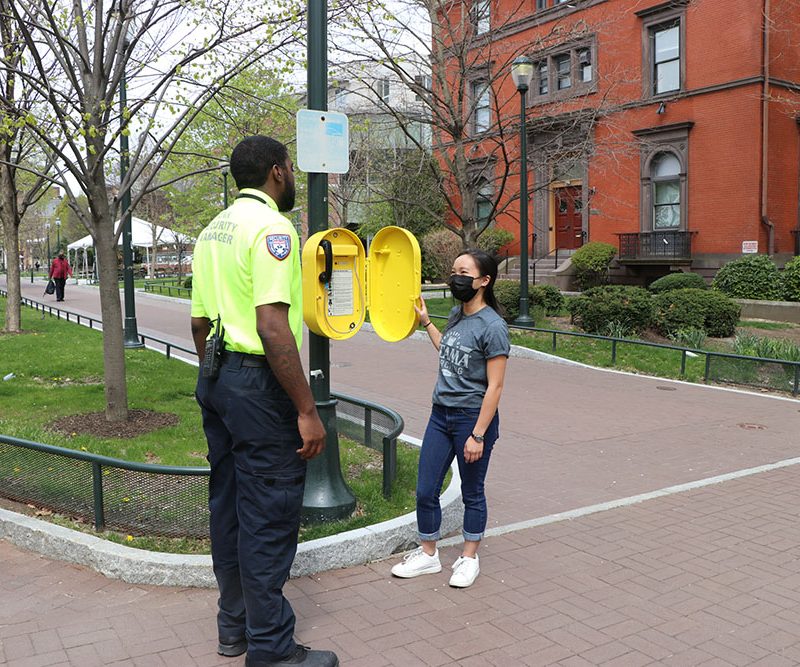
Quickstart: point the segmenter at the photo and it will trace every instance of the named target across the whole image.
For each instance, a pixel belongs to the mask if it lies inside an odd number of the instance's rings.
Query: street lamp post
[[[311,387],[320,417],[326,429],[326,447],[323,453],[310,461],[308,465],[302,512],[305,521],[331,521],[348,517],[355,508],[355,498],[343,479],[341,473],[335,399],[330,396],[330,356],[329,339],[309,331],[309,363],[311,371]],[[308,70],[307,74],[308,96],[308,109],[327,111],[327,0],[308,0]],[[328,173],[308,173],[308,222],[310,235],[328,229]]]
[[[49,272],[51,261],[50,233],[50,227],[51,227],[50,223],[45,223],[46,235],[47,240],[46,243],[47,252],[48,266],[48,272]]]
[[[56,220],[55,225],[56,225],[57,233],[57,245],[56,252],[58,253],[60,250],[60,232],[61,222],[60,220]]]
[[[227,182],[229,170],[229,163],[225,162],[220,162],[219,165],[221,170],[223,182],[223,205],[224,209],[228,209],[228,182]]]
[[[526,119],[526,96],[533,74],[534,66],[532,61],[525,56],[519,56],[513,62],[511,68],[512,79],[520,95],[520,241],[520,288],[519,311],[518,317],[514,320],[515,324],[525,326],[533,326],[534,322],[529,313],[528,254],[528,210],[529,204],[527,174],[527,142]]]
[[[121,199],[122,219],[123,229],[122,233],[123,245],[123,279],[125,312],[124,327],[124,348],[140,348],[144,347],[138,336],[135,308],[133,276],[132,227],[131,197],[129,184],[122,192]],[[127,106],[125,70],[123,66],[120,82],[120,121],[121,125],[120,142],[120,187],[123,187],[129,167],[129,147],[125,117],[125,110]],[[128,42],[124,42],[127,51]]]

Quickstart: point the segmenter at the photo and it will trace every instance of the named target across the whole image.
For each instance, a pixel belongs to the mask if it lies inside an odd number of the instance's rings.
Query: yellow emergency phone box
[[[352,232],[343,228],[330,229],[314,234],[306,241],[302,254],[303,294],[303,314],[306,325],[316,334],[330,338],[342,340],[353,336],[361,327],[369,310],[371,322],[377,334],[389,342],[399,341],[414,332],[418,324],[418,317],[414,308],[419,299],[421,288],[421,255],[417,239],[409,231],[396,227],[385,227],[373,238],[368,259],[360,239]]]

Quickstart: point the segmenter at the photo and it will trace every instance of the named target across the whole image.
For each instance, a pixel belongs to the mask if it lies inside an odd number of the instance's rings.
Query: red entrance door
[[[555,215],[556,237],[556,247],[560,249],[577,249],[583,244],[582,221],[582,187],[571,186],[557,189],[555,193]]]

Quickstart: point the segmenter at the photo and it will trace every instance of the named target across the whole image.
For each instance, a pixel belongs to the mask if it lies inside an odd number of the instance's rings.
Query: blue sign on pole
[[[349,169],[349,124],[348,117],[340,112],[309,110],[298,110],[297,115],[297,162],[299,169],[307,173],[347,173]]]

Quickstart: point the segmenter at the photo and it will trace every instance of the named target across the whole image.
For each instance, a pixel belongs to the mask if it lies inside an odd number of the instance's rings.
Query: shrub
[[[693,273],[685,273],[681,272],[669,274],[658,279],[651,283],[649,287],[650,291],[656,294],[676,289],[692,288],[703,289],[707,289],[707,285],[704,279],[700,275]]]
[[[800,361],[800,347],[791,341],[783,339],[776,339],[746,334],[736,336],[734,343],[734,349],[735,353],[745,356],[754,356],[758,357],[791,361]]]
[[[614,245],[606,243],[593,241],[584,245],[573,253],[571,260],[576,272],[576,281],[581,289],[586,289],[603,284],[607,281],[608,269],[617,251]]]
[[[452,232],[446,229],[438,229],[427,234],[421,239],[422,261],[422,269],[423,279],[438,281],[444,280],[450,274],[454,260],[462,248],[460,238]]]
[[[654,297],[656,329],[665,336],[675,336],[679,330],[694,329],[702,330],[710,337],[727,337],[733,335],[740,315],[740,306],[720,292],[701,289],[688,288],[665,292]]]
[[[726,263],[716,274],[712,286],[732,298],[757,299],[773,300],[782,298],[783,291],[779,271],[774,262],[767,255],[753,254]]]
[[[583,294],[569,300],[568,307],[575,323],[587,332],[601,334],[607,331],[610,324],[614,322],[616,327],[624,327],[626,331],[639,332],[651,325],[654,313],[652,296],[644,288],[625,286],[602,286],[586,290]]]
[[[520,284],[518,281],[506,280],[496,280],[494,286],[494,293],[503,315],[506,320],[510,321],[518,317],[519,311]]]
[[[669,336],[671,340],[681,346],[696,349],[701,349],[705,343],[706,337],[705,330],[691,327],[693,328],[680,329]]]
[[[530,304],[539,306],[543,309],[546,315],[558,315],[564,307],[565,303],[564,297],[561,293],[555,286],[548,284],[538,284],[531,287],[529,291]]]
[[[796,257],[785,264],[782,276],[783,298],[788,301],[800,301],[800,257]]]
[[[188,276],[183,282],[183,287],[191,289],[192,287],[192,276]]]
[[[514,240],[514,234],[504,229],[497,227],[492,227],[483,232],[477,240],[477,247],[493,257],[499,261],[499,252],[501,248]]]

